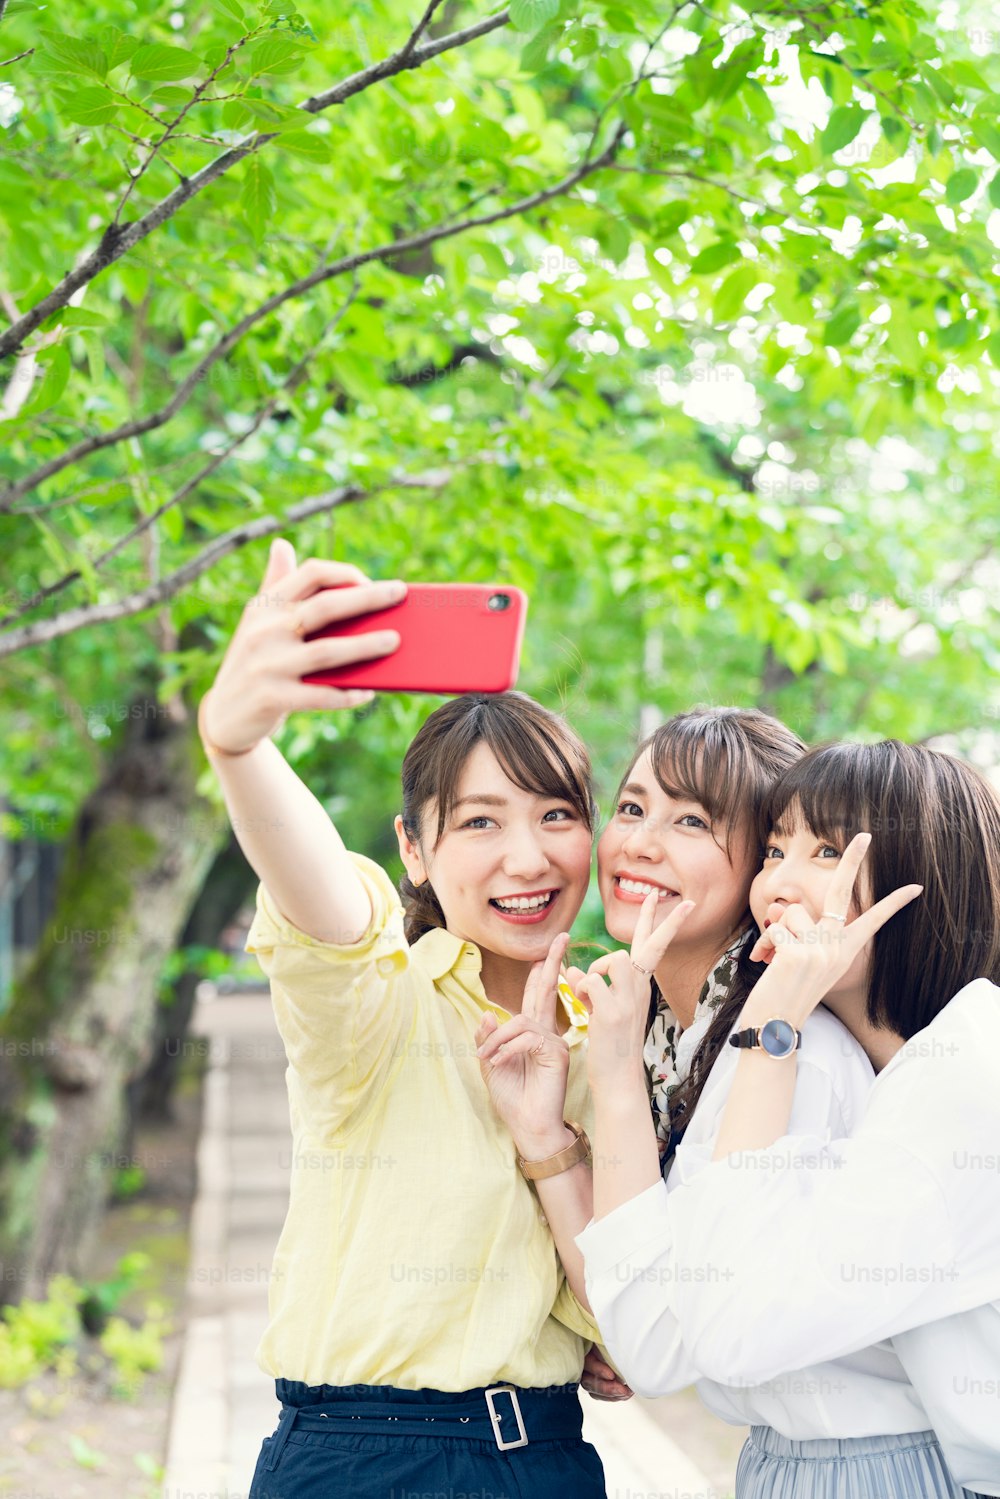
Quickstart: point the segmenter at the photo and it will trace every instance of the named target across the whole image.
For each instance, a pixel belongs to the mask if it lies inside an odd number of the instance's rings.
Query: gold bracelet
[[[204,723],[204,711],[209,693],[205,693],[199,704],[197,714],[197,725],[200,738],[207,754],[230,758],[242,756],[258,746],[255,744],[238,751],[231,751],[220,746],[210,739],[205,730]]]
[[[576,1137],[573,1142],[558,1152],[539,1161],[529,1162],[518,1156],[518,1165],[524,1177],[530,1181],[544,1179],[560,1173],[583,1161],[589,1160],[591,1153],[591,1144],[586,1133],[577,1122],[563,1120],[565,1127],[571,1130]]]

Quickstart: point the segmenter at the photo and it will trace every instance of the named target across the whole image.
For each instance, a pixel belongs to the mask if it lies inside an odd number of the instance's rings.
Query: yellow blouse
[[[430,931],[410,948],[404,937],[400,898],[385,872],[366,857],[352,855],[372,903],[373,919],[362,941],[347,947],[318,941],[285,920],[262,883],[246,945],[269,978],[277,1025],[285,1046],[293,1146],[289,1209],[275,1253],[269,1291],[269,1321],[255,1354],[264,1373],[312,1384],[377,1384],[456,1391],[502,1382],[538,1387],[578,1380],[588,1345],[599,1340],[598,1328],[570,1291],[537,1197],[517,1169],[513,1138],[493,1111],[480,1071],[474,1035],[486,1008],[505,1021],[509,1013],[488,1001],[480,980],[480,950],[443,930]],[[585,1024],[577,1012],[565,1036],[571,1051],[566,1112],[590,1130],[593,1122],[585,1065]]]

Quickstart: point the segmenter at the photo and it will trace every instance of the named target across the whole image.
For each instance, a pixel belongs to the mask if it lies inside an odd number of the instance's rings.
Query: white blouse
[[[740,1052],[726,1044],[716,1060],[664,1183],[659,1183],[598,1222],[593,1222],[575,1239],[584,1257],[587,1292],[606,1346],[624,1377],[640,1395],[654,1397],[694,1384],[711,1411],[733,1424],[767,1424],[791,1439],[883,1435],[927,1429],[930,1423],[895,1350],[886,1342],[835,1360],[805,1356],[759,1375],[755,1370],[729,1378],[693,1359],[674,1308],[681,1289],[710,1299],[718,1282],[718,1271],[709,1254],[674,1257],[669,1251],[668,1206],[686,1178],[703,1174],[711,1160]],[[820,1008],[805,1022],[792,1109],[793,1132],[823,1142],[845,1136],[861,1122],[875,1077],[862,1047],[829,1011]],[[741,1262],[768,1248],[741,1243],[732,1246]],[[796,1168],[797,1160],[781,1161],[777,1152],[767,1168],[776,1173]]]
[[[654,1357],[655,1325],[669,1296],[670,1329],[704,1379],[745,1391],[826,1359],[821,1367],[848,1370],[877,1345],[897,1357],[925,1414],[908,1429],[934,1426],[956,1482],[979,1493],[1000,1496],[1000,987],[980,978],[960,991],[930,1025],[910,1040],[874,1080],[866,1113],[844,1140],[801,1130],[793,1117],[788,1134],[766,1150],[749,1151],[680,1175],[669,1192],[657,1183],[581,1235],[590,1298],[611,1350],[643,1353],[644,1369]],[[614,1263],[624,1263],[657,1292],[623,1307],[613,1292]],[[873,1398],[872,1411],[856,1410],[867,1432],[898,1433],[896,1403]],[[614,1254],[613,1240],[631,1249]]]

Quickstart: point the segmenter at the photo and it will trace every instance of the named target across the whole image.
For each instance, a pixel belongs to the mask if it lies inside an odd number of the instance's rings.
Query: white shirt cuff
[[[617,1266],[636,1257],[645,1245],[654,1240],[662,1241],[670,1236],[670,1218],[666,1187],[662,1181],[658,1181],[599,1220],[592,1220],[574,1240],[585,1261],[585,1272],[588,1282],[610,1272]]]

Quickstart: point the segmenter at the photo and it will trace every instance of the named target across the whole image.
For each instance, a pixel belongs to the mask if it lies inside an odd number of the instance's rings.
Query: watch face
[[[767,1021],[760,1031],[760,1040],[762,1048],[771,1056],[780,1058],[790,1055],[796,1048],[796,1030],[789,1022],[777,1019]]]

